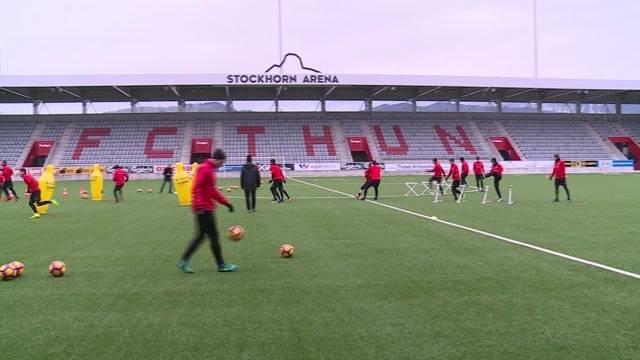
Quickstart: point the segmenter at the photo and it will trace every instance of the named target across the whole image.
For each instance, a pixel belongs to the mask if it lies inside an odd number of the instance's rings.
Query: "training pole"
[[[511,184],[508,188],[508,203],[506,204],[511,205],[513,204],[512,197],[512,186]]]
[[[433,203],[436,203],[441,201],[443,200],[439,200],[440,191],[442,190],[442,185],[439,183],[437,183],[435,194],[435,199],[434,197]]]
[[[482,203],[483,205],[488,203],[487,198],[488,197],[489,185],[486,185],[484,191],[484,193]]]
[[[462,185],[460,190],[460,194],[456,203],[461,203],[463,199],[465,192],[466,185]]]

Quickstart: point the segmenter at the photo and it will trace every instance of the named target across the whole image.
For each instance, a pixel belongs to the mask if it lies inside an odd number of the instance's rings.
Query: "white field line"
[[[305,196],[295,197],[294,196],[290,197],[294,200],[303,199],[349,199],[344,196]],[[402,195],[388,195],[384,196],[379,196],[379,198],[400,198],[409,197]],[[226,198],[233,199],[244,199],[244,196],[225,196]],[[256,199],[272,199],[272,196],[257,196]],[[351,195],[352,200],[356,195]]]
[[[374,201],[366,200],[368,203],[384,207],[411,215],[471,232],[509,243],[524,247],[568,260],[619,274],[625,276],[640,280],[640,274],[635,273],[595,262],[548,249],[539,246],[533,245],[481,230],[439,219],[434,217],[425,215],[386,204]],[[354,196],[343,192],[315,184],[306,182],[298,179],[290,178],[292,180],[338,194],[353,198]]]

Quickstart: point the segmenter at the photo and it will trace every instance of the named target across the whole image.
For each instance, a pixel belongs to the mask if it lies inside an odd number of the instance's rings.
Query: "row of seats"
[[[386,114],[369,119],[359,116],[350,117],[344,114],[334,117],[307,116],[298,114],[276,115],[242,113],[229,120],[218,114],[108,114],[85,116],[0,116],[0,158],[15,163],[23,152],[32,134],[40,140],[63,140],[65,147],[56,150],[58,165],[72,166],[96,163],[131,165],[150,164],[164,164],[181,160],[184,145],[191,142],[185,137],[214,139],[218,135],[222,140],[230,158],[242,158],[253,148],[257,157],[275,157],[290,162],[326,162],[349,161],[338,153],[338,142],[346,143],[344,138],[338,138],[336,134],[341,132],[343,136],[370,136],[369,146],[374,147],[382,161],[426,160],[431,158],[468,157],[490,158],[495,153],[488,140],[492,136],[510,136],[527,160],[548,160],[553,153],[557,152],[567,159],[610,159],[610,153],[596,137],[604,139],[610,136],[630,136],[640,140],[640,121],[635,120],[600,118],[581,121],[565,117],[533,116],[527,119],[498,119],[449,116],[444,118],[429,114],[397,116]],[[83,136],[83,131],[90,128],[108,129],[109,135]],[[161,131],[149,142],[155,129],[171,128],[169,135]],[[223,129],[222,134],[216,134],[217,124]],[[369,129],[361,128],[364,120]]]

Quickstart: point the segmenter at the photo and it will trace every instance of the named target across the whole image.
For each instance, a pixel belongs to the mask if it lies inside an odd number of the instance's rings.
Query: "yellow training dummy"
[[[191,205],[191,197],[192,177],[185,171],[184,166],[182,162],[175,163],[175,173],[173,179],[178,198],[178,202],[180,206],[187,206]]]
[[[90,176],[90,184],[92,200],[99,201],[103,200],[103,187],[104,181],[102,173],[101,173],[99,164],[94,164],[92,172]]]
[[[54,169],[53,165],[47,165],[44,172],[38,181],[41,192],[41,201],[47,201],[52,199],[54,195],[55,189],[55,184]],[[38,213],[42,215],[47,213],[49,205],[45,205],[37,207]]]

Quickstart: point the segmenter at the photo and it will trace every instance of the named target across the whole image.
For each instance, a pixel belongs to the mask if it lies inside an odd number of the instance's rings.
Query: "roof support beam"
[[[515,93],[515,94],[508,95],[503,97],[503,100],[506,99],[514,97],[521,95],[538,90],[537,88],[531,88],[533,89],[529,89]]]
[[[416,96],[412,98],[409,98],[408,101],[413,102],[417,101],[420,97],[427,95],[430,93],[437,91],[441,88],[441,86],[437,86],[425,91],[424,91],[420,93],[416,93]]]
[[[169,85],[169,87],[179,100],[180,98],[181,100],[181,96],[176,86],[172,85]]]
[[[489,91],[490,88],[484,88],[459,96],[458,100],[459,99],[462,99],[469,96],[475,95],[475,94],[487,91]]]
[[[372,98],[387,90],[389,87],[387,86],[385,86],[380,89],[376,91],[371,94],[371,98]]]
[[[73,92],[62,87],[56,87],[56,88],[59,92],[63,92],[70,95],[80,99],[83,99],[83,97]]]
[[[562,93],[549,96],[546,96],[544,99],[546,100],[551,99],[568,95],[578,93],[580,93],[573,90],[565,92]]]
[[[326,97],[332,93],[336,88],[336,86],[334,86],[330,88],[324,93],[324,97]]]
[[[21,93],[16,91],[11,90],[7,88],[0,87],[0,91],[5,91],[12,94],[25,98],[30,99],[32,100],[33,98],[32,97]]]
[[[132,97],[132,96],[121,88],[117,86],[111,86],[120,93],[127,97],[131,99]]]

